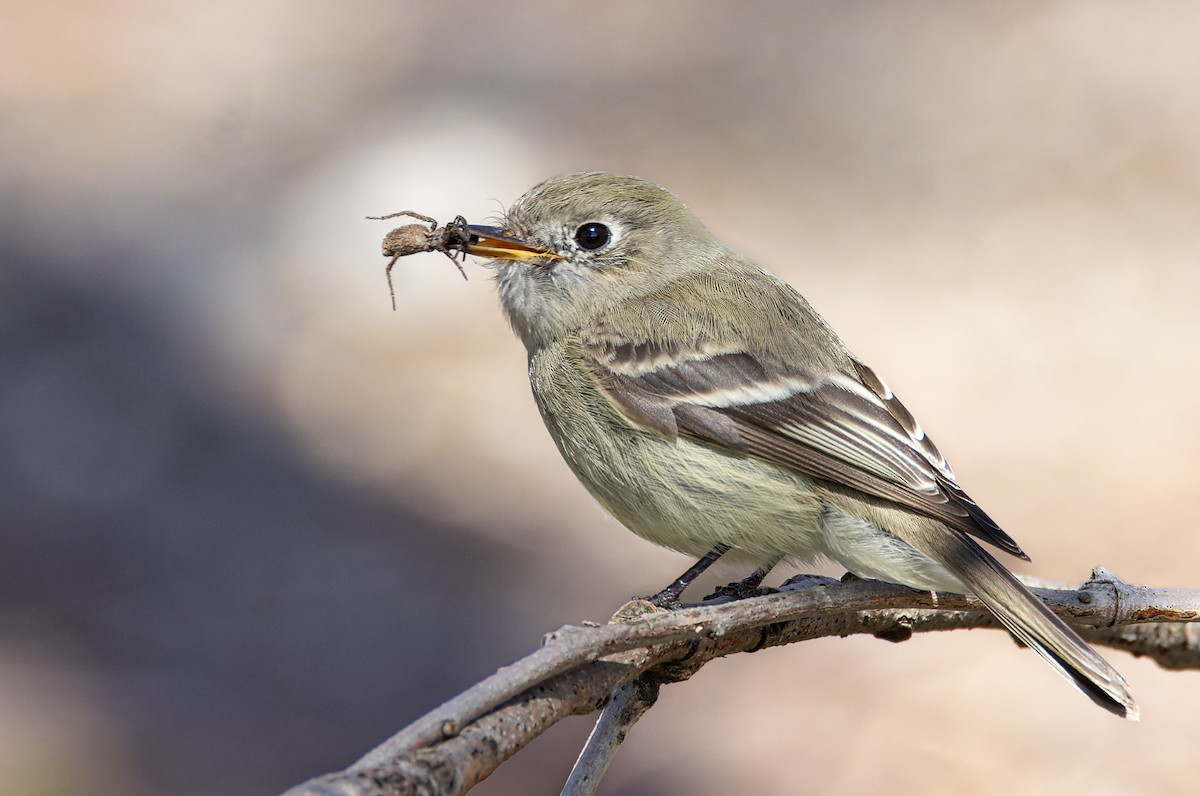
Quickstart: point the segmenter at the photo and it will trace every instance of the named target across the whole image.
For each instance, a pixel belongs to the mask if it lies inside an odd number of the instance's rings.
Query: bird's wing
[[[672,437],[681,434],[790,467],[809,476],[849,487],[928,516],[1027,560],[1022,550],[957,484],[948,463],[906,408],[869,368],[852,360],[847,370],[799,363],[734,342],[713,340],[700,333],[690,344],[666,344],[649,340],[630,341],[601,331],[583,337],[584,356],[602,391],[629,417]]]

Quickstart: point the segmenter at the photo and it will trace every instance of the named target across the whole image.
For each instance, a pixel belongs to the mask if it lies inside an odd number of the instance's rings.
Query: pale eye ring
[[[576,230],[574,238],[577,244],[583,249],[592,251],[602,248],[611,240],[611,232],[608,226],[598,222],[587,222]]]

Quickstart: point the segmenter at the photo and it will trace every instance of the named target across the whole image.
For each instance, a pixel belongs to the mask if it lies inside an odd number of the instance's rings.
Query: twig
[[[600,715],[575,764],[561,792],[561,796],[592,796],[619,746],[624,740],[629,729],[657,700],[659,684],[652,679],[643,676],[618,688]]]
[[[561,718],[598,711],[616,690],[652,670],[655,682],[683,681],[713,658],[815,638],[866,633],[899,642],[918,632],[999,626],[976,599],[955,595],[922,593],[877,581],[806,579],[798,586],[765,596],[662,612],[640,600],[627,604],[608,626],[566,626],[545,637],[542,648],[500,671],[414,722],[343,771],[310,780],[288,791],[286,796],[348,796],[352,794],[458,794],[466,791]],[[1052,609],[1077,626],[1088,641],[1151,657],[1169,669],[1200,669],[1200,636],[1196,625],[1160,626],[1144,623],[1183,623],[1200,621],[1200,591],[1168,590],[1129,585],[1101,568],[1079,589],[1034,589]]]

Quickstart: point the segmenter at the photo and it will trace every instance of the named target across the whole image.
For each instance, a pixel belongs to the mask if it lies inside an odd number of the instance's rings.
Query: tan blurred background
[[[567,622],[604,618],[628,596],[658,589],[690,562],[645,544],[602,516],[557,457],[527,392],[523,350],[505,327],[483,268],[465,284],[440,254],[406,259],[395,267],[398,312],[390,309],[378,242],[389,226],[362,217],[404,209],[482,220],[547,175],[594,168],[639,174],[675,190],[714,231],[795,283],[914,410],[953,462],[963,484],[1034,556],[1027,573],[1079,581],[1098,563],[1134,582],[1200,587],[1195,510],[1200,453],[1195,407],[1200,381],[1200,6],[1186,2],[644,3],[110,2],[4,3],[0,48],[0,794],[265,794],[347,763],[395,729],[536,645],[542,632]],[[606,794],[849,793],[1193,793],[1200,678],[1113,653],[1143,706],[1141,726],[1112,720],[998,632],[928,636],[895,646],[864,638],[812,643],[716,663],[687,685],[672,687],[632,733],[601,788]],[[477,790],[483,794],[557,793],[591,721],[579,718],[554,729]]]

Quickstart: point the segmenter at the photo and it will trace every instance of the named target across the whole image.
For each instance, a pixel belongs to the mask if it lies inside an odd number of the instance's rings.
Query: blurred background
[[[1099,563],[1134,583],[1200,587],[1194,505],[1200,460],[1195,397],[1200,386],[1200,47],[1200,6],[1185,2],[608,2],[161,2],[4,3],[0,56],[0,794],[267,794],[349,763],[396,729],[537,645],[542,633],[570,621],[603,620],[629,596],[659,589],[691,562],[646,544],[603,516],[559,460],[527,391],[523,348],[504,326],[486,270],[470,262],[468,283],[438,253],[396,264],[397,312],[389,304],[379,240],[395,224],[363,218],[404,209],[483,221],[545,176],[596,168],[638,174],[676,191],[717,234],[795,283],[924,422],[973,496],[1034,556],[1021,572],[1079,582]],[[1112,720],[999,632],[969,632],[888,644],[861,638],[810,643],[714,663],[688,684],[669,688],[618,753],[603,794],[834,793],[1180,793],[1194,789],[1200,678],[1111,652],[1143,706],[1140,726]],[[480,794],[557,793],[592,722],[582,717],[556,727],[478,788]]]

